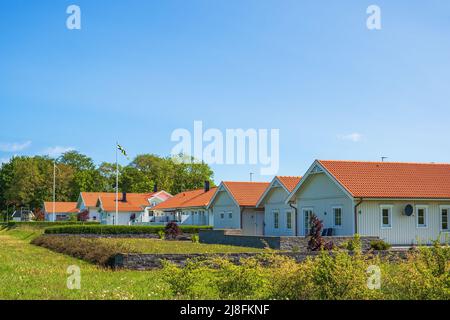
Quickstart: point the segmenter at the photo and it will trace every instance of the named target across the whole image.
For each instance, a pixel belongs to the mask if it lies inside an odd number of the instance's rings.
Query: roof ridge
[[[450,165],[450,163],[440,162],[412,162],[392,161],[374,161],[354,160],[319,160],[319,159],[316,161],[323,162],[331,162],[352,163],[360,163],[387,164],[404,164],[423,165]]]

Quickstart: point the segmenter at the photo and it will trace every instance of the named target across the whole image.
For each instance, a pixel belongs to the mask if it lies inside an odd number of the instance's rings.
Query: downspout
[[[363,198],[360,198],[359,202],[355,205],[354,210],[354,216],[355,230],[355,234],[359,233],[358,232],[358,210],[357,210],[360,205],[362,204],[363,200]]]
[[[294,209],[295,213],[295,228],[294,232],[295,236],[298,236],[298,208],[295,206],[290,202],[288,203],[290,207]]]
[[[240,229],[242,232],[243,220],[243,213],[245,209],[245,207],[239,207],[240,209]]]

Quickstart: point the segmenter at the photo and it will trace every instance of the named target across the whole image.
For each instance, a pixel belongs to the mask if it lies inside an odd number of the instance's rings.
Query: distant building
[[[77,202],[44,202],[44,208],[45,220],[52,222],[61,221],[65,221],[69,220],[71,215],[77,214],[79,211],[77,208]]]

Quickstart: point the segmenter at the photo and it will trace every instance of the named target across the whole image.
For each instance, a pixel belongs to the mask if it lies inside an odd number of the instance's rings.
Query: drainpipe
[[[298,236],[298,208],[295,206],[290,202],[288,203],[290,207],[294,209],[295,213],[294,215],[295,219],[295,228],[294,232],[295,236]]]
[[[245,209],[245,207],[240,207],[240,229],[242,232],[243,222],[243,213]]]
[[[362,204],[363,200],[363,198],[360,198],[359,202],[355,205],[354,210],[354,216],[355,230],[355,234],[359,233],[358,232],[358,210],[357,210],[360,205]]]

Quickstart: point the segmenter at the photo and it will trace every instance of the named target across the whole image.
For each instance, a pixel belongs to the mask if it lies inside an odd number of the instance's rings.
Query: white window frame
[[[314,214],[314,208],[312,207],[305,207],[301,209],[303,210],[302,211],[303,227],[304,236],[308,236],[309,232],[307,232],[308,230],[306,228],[306,212],[309,211],[313,214]],[[308,220],[310,220],[311,217],[310,216]]]
[[[293,220],[293,214],[292,210],[287,210],[286,213],[286,229],[288,230],[292,230],[293,228],[293,222],[292,224]],[[290,217],[290,224],[289,226],[289,221],[288,217]]]
[[[415,211],[416,215],[416,228],[428,228],[428,210],[428,205],[416,205]],[[424,225],[419,225],[419,210],[422,209],[424,210]]]
[[[334,228],[339,229],[343,228],[343,206],[334,206],[332,207],[333,217],[333,224]],[[341,224],[339,225],[337,225],[335,224],[336,220],[336,214],[335,210],[338,209],[340,210],[340,220]]]
[[[391,229],[393,224],[392,221],[393,205],[380,205],[380,223],[381,229]],[[389,225],[384,225],[383,222],[383,210],[385,210],[386,209],[390,211],[388,211],[389,213],[388,217],[389,219]]]
[[[273,211],[272,209],[273,221],[273,228],[278,230],[279,228],[280,230],[280,211],[278,209],[274,209]],[[274,218],[276,217],[277,219]]]
[[[441,205],[439,211],[439,219],[440,231],[443,232],[450,232],[450,205]],[[447,210],[447,229],[443,229],[442,226],[442,219],[443,215],[442,212],[443,210]]]

